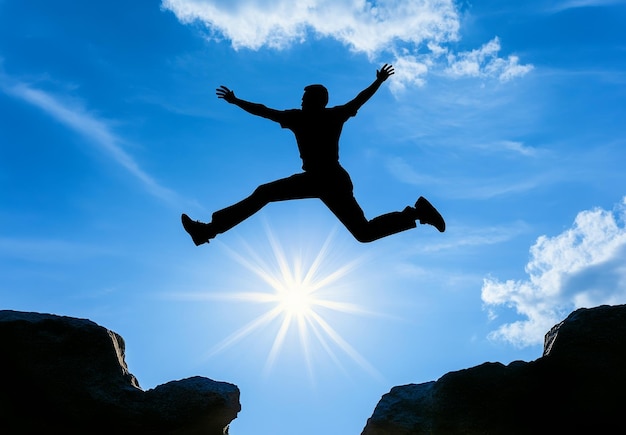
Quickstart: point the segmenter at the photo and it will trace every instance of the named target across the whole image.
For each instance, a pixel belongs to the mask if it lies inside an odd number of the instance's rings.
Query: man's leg
[[[370,220],[365,217],[361,208],[350,191],[350,195],[333,195],[329,197],[325,196],[322,199],[328,207],[359,242],[367,243],[403,231],[415,228],[416,224],[412,207],[407,207],[403,212],[393,212],[382,215]]]
[[[207,224],[201,222],[193,221],[185,215],[182,216],[182,221],[186,231],[190,234],[196,245],[204,243],[219,234],[227,231],[254,214],[270,202],[317,197],[314,185],[311,181],[311,177],[306,173],[301,173],[259,186],[251,195],[239,202],[216,212],[212,216],[212,222]]]
[[[425,198],[420,197],[414,208],[409,206],[400,212],[393,212],[382,215],[370,220],[366,218],[361,208],[354,197],[352,184],[348,174],[342,170],[332,175],[332,189],[327,189],[319,196],[322,200],[359,242],[369,242],[403,231],[415,228],[417,219],[424,224],[430,224],[436,227],[442,233],[445,229],[445,223],[440,215]]]

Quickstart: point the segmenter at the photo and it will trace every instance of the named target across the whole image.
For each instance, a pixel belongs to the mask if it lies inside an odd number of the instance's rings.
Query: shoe
[[[415,211],[416,221],[418,218],[421,224],[429,224],[437,228],[440,232],[444,232],[446,227],[445,222],[443,218],[439,212],[430,204],[430,202],[423,197],[420,196],[415,205]]]
[[[185,230],[191,237],[196,246],[198,246],[204,243],[209,243],[209,239],[213,238],[216,235],[212,229],[212,224],[208,224],[197,221],[192,220],[190,217],[183,213],[181,217],[182,224]]]

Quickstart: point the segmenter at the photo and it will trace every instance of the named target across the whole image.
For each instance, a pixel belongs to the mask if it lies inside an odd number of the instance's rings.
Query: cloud
[[[518,221],[507,225],[477,228],[468,226],[455,225],[455,229],[456,233],[454,237],[443,242],[436,242],[426,245],[420,246],[420,252],[431,252],[457,250],[462,247],[468,247],[494,245],[503,243],[516,237],[521,234],[528,232],[529,227],[524,221]]]
[[[11,96],[38,108],[54,119],[73,131],[83,136],[92,144],[126,170],[146,188],[149,193],[163,200],[170,202],[177,199],[177,195],[172,191],[162,186],[151,176],[142,169],[133,158],[121,146],[122,140],[112,130],[105,120],[99,118],[77,103],[65,101],[61,98],[25,83],[13,80],[0,72],[0,90]]]
[[[444,71],[452,77],[494,77],[503,82],[525,75],[533,69],[533,65],[521,65],[517,56],[510,55],[505,59],[498,56],[501,46],[499,39],[496,37],[478,49],[477,49],[456,54],[452,53],[448,54],[447,58],[449,66]]]
[[[400,181],[408,184],[420,186],[425,185],[432,185],[441,184],[441,181],[429,175],[424,175],[419,173],[402,157],[394,156],[396,157],[391,157],[386,160],[386,166],[390,174]]]
[[[477,50],[457,54],[450,52],[446,45],[459,40],[460,19],[458,10],[453,0],[261,0],[162,0],[162,8],[173,12],[182,24],[200,23],[208,29],[211,39],[227,39],[236,50],[245,48],[254,50],[267,47],[280,50],[313,37],[326,37],[339,41],[355,52],[366,54],[372,60],[393,57],[396,71],[392,86],[393,91],[398,92],[409,86],[420,86],[424,84],[424,78],[431,68],[447,67],[450,74],[457,77],[466,75],[497,78],[503,82],[526,74],[533,67],[521,64],[516,56],[499,58],[500,43],[497,37]]]
[[[626,303],[626,196],[613,212],[598,208],[580,212],[571,228],[554,237],[540,236],[530,250],[531,258],[525,269],[530,278],[522,281],[507,280],[503,282],[490,278],[485,279],[482,291],[482,300],[489,309],[502,305],[512,308],[526,319],[503,325],[489,335],[493,339],[507,341],[520,346],[540,344],[546,331],[561,320],[572,309],[608,304]]]
[[[529,157],[534,157],[539,154],[539,150],[536,148],[524,145],[522,142],[516,141],[512,141],[509,140],[505,141],[501,141],[499,144],[502,149],[510,151]]]
[[[219,35],[230,40],[235,49],[245,48],[256,49],[265,46],[279,49],[305,40],[310,32],[318,36],[334,38],[344,43],[357,52],[374,53],[391,46],[396,40],[418,44],[429,40],[444,41],[456,40],[459,27],[459,17],[452,0],[383,0],[375,1],[331,0],[231,0],[227,1],[203,0],[162,0],[162,7],[172,11],[182,23],[200,22],[207,26],[215,37]]]
[[[548,13],[556,13],[571,9],[591,7],[596,7],[609,6],[616,5],[622,3],[622,0],[568,0],[566,1],[558,1],[552,6],[548,8]]]
[[[428,72],[430,62],[427,58],[421,61],[414,56],[406,55],[404,56],[396,56],[394,63],[393,61],[395,71],[394,76],[394,80],[390,80],[390,88],[392,92],[397,93],[405,90],[407,86],[423,86],[425,83],[425,77]]]
[[[476,149],[480,149],[490,153],[508,153],[514,155],[519,155],[524,157],[533,158],[546,154],[547,151],[534,147],[526,145],[523,142],[510,140],[501,140],[482,144],[473,145]]]
[[[0,257],[24,260],[38,262],[57,263],[69,261],[83,260],[87,258],[112,254],[113,253],[99,246],[83,244],[70,241],[54,239],[24,239],[0,236]]]
[[[509,172],[499,176],[476,178],[475,174],[470,177],[436,177],[418,172],[407,160],[401,157],[394,156],[386,159],[385,164],[386,168],[391,175],[399,181],[410,185],[421,186],[439,187],[445,190],[447,196],[452,198],[473,199],[483,200],[503,196],[527,192],[535,189],[540,186],[544,186],[552,181],[559,173],[540,174],[532,177],[527,174],[519,176]]]

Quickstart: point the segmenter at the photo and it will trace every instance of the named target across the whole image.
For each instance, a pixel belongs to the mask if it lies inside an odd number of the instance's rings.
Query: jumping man
[[[303,172],[259,186],[250,196],[235,204],[213,213],[211,223],[205,223],[193,220],[182,213],[182,224],[196,245],[207,243],[218,234],[225,232],[254,214],[270,202],[318,197],[335,215],[359,242],[370,242],[386,236],[417,227],[416,222],[433,225],[441,232],[445,232],[445,222],[437,210],[425,198],[420,197],[413,207],[408,206],[402,211],[391,212],[368,220],[353,195],[353,185],[348,174],[339,163],[339,139],[344,123],[351,117],[355,116],[359,108],[372,97],[384,81],[394,74],[394,68],[386,63],[376,74],[375,81],[349,102],[343,105],[327,108],[328,92],[324,86],[316,84],[305,87],[300,109],[278,110],[237,98],[232,90],[222,85],[216,91],[217,97],[250,113],[276,122],[294,133],[303,164]]]

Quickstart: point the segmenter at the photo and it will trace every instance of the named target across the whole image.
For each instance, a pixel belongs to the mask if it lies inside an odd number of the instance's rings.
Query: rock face
[[[121,336],[88,320],[45,314],[10,311],[0,311],[0,421],[2,433],[11,434],[61,433],[72,434],[109,433],[222,435],[228,432],[228,426],[240,410],[239,391],[235,385],[198,377],[169,382],[144,392],[125,364],[125,344]]]
[[[543,356],[532,362],[516,361],[506,366],[499,363],[487,363],[467,369],[448,373],[436,381],[395,387],[380,400],[361,435],[473,434],[582,434],[619,433],[624,426],[626,379],[626,305],[576,310],[546,334]]]

